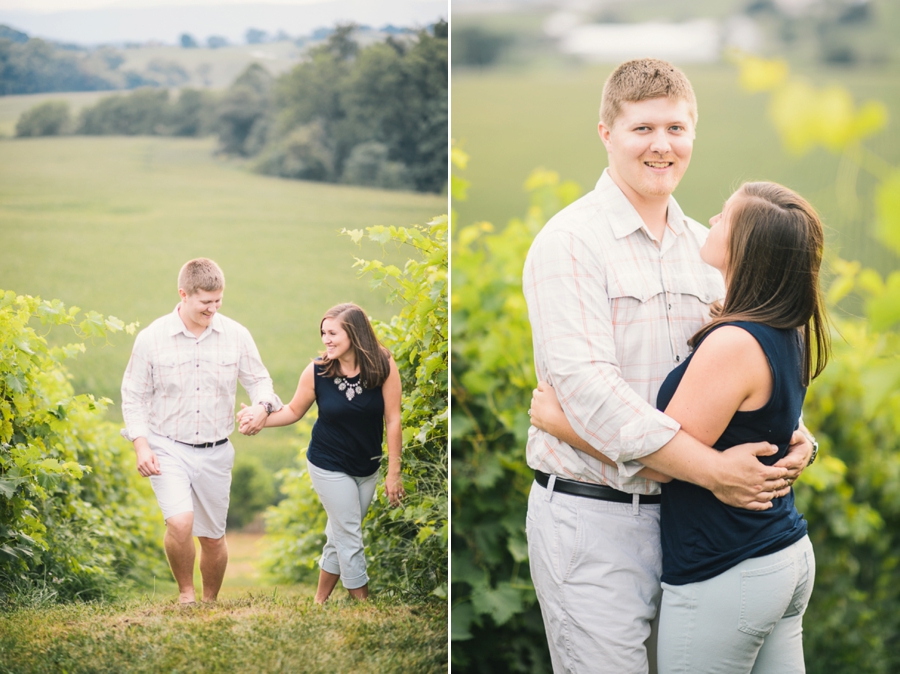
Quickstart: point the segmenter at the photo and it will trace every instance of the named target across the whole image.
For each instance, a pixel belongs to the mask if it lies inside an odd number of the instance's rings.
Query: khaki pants
[[[652,630],[660,596],[661,552],[659,525],[660,506],[616,503],[552,492],[534,482],[530,493],[526,523],[531,574],[540,604],[555,673],[628,674],[647,674],[651,669],[648,650],[654,637]]]

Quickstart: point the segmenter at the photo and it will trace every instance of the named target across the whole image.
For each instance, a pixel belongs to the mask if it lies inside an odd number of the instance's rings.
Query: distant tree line
[[[128,94],[110,96],[85,109],[74,119],[66,102],[49,101],[22,113],[15,130],[19,137],[71,133],[91,135],[117,135],[218,136],[219,153],[252,158],[255,171],[290,178],[433,192],[440,192],[446,186],[448,105],[447,24],[443,22],[404,41],[393,37],[362,48],[353,39],[353,26],[339,26],[322,45],[312,48],[303,62],[277,80],[260,65],[252,63],[225,92],[218,93],[184,88],[175,98],[165,89],[139,89]]]
[[[353,26],[339,26],[323,44],[308,51],[308,59],[275,81],[260,67],[250,66],[224,95],[216,117],[221,152],[256,158],[256,167],[260,172],[285,177],[440,192],[446,184],[448,100],[447,23],[435,24],[432,32],[422,31],[410,42],[393,38],[361,48],[352,38]]]
[[[132,89],[143,86],[178,86],[190,79],[188,74],[177,62],[160,59],[151,60],[143,72],[120,69],[125,60],[120,51],[107,47],[88,49],[59,44],[36,38],[30,38],[27,34],[0,24],[0,95],[26,94],[62,91],[99,91],[121,89]]]

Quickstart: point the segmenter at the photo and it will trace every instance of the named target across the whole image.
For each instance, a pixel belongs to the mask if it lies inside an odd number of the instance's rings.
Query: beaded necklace
[[[349,402],[357,395],[362,394],[363,388],[360,381],[353,383],[349,382],[347,377],[335,377],[333,381],[337,385],[339,390],[344,392]]]

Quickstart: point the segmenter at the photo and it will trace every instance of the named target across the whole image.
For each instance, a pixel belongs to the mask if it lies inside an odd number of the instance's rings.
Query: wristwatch
[[[260,402],[259,404],[261,405],[268,415],[272,414],[274,410],[274,405],[270,402]],[[813,458],[815,455],[813,453]]]
[[[808,469],[812,465],[819,453],[819,444],[813,436],[809,436],[809,440],[813,443],[813,453],[809,455],[809,463],[805,465]]]
[[[811,442],[813,449],[809,460],[807,466],[808,467],[812,465],[816,459],[819,448],[819,444],[815,438],[815,437],[808,433],[805,433],[807,439]]]

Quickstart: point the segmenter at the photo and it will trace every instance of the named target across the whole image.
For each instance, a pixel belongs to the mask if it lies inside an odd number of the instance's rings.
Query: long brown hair
[[[330,308],[325,314],[320,322],[320,333],[325,319],[337,319],[348,336],[360,370],[360,381],[365,388],[377,388],[384,383],[390,373],[390,353],[379,341],[365,312],[358,306],[352,303],[343,303]],[[323,353],[320,358],[323,365],[322,375],[328,377],[337,377],[343,375],[339,360],[331,360]]]
[[[806,385],[824,370],[830,354],[830,338],[825,310],[819,287],[819,277],[824,245],[823,226],[813,207],[804,199],[786,187],[771,182],[753,182],[742,185],[731,200],[727,215],[730,225],[727,255],[726,297],[722,306],[714,308],[712,321],[701,328],[687,343],[694,348],[710,330],[721,323],[735,321],[757,322],[781,329],[798,329],[802,337],[804,349],[802,382]]]

